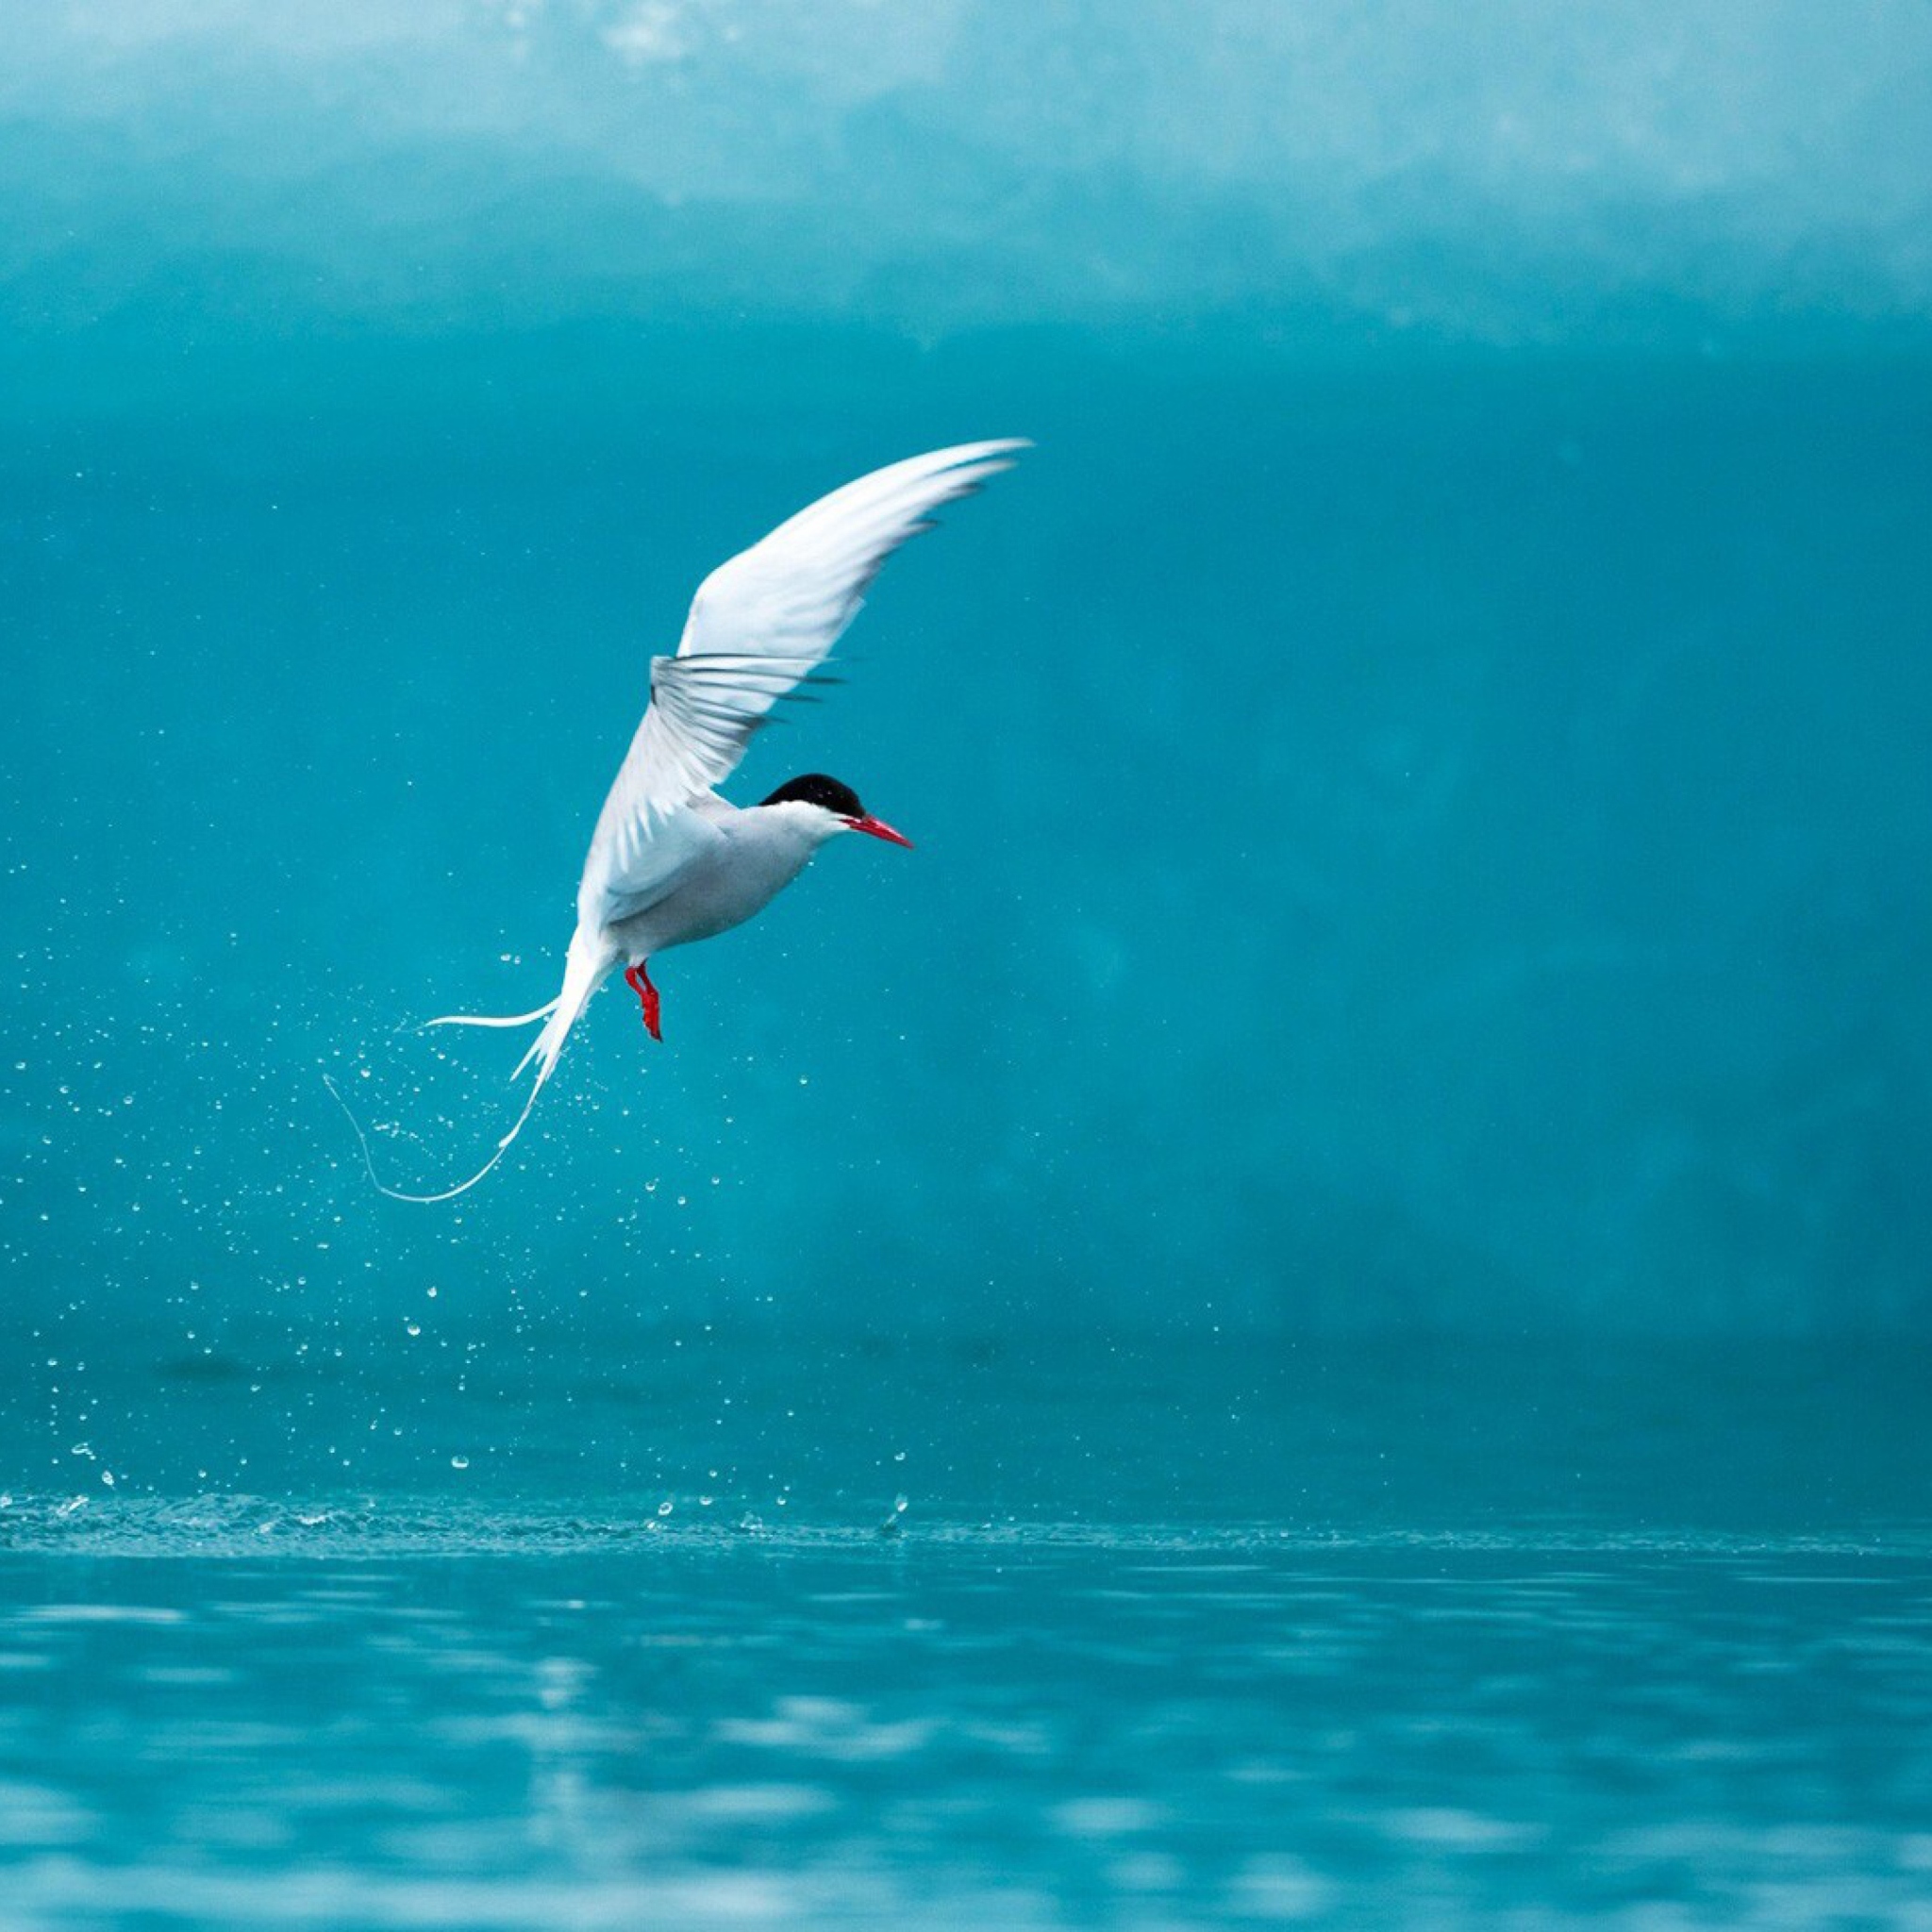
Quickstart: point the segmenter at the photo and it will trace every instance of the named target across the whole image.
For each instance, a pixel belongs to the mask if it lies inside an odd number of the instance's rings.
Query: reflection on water
[[[1490,1342],[1330,1350],[1263,1342],[770,1346],[645,1333],[608,1339],[594,1377],[548,1336],[458,1379],[374,1349],[288,1365],[238,1351],[216,1394],[169,1363],[48,1370],[50,1401],[0,1411],[0,1925],[610,1926],[752,1924],[1197,1925],[1305,1920],[1368,1926],[1924,1924],[1932,1885],[1932,1552],[1919,1427],[1924,1358],[1849,1347],[1526,1349]]]
[[[219,1501],[95,1508],[85,1530],[51,1504],[16,1500],[0,1517],[0,1809],[10,1924],[632,1925],[776,1922],[942,1925],[1331,1922],[1368,1925],[1924,1924],[1932,1874],[1932,1548],[1623,1538],[1289,1537],[1259,1529],[777,1531],[455,1509],[291,1514]]]

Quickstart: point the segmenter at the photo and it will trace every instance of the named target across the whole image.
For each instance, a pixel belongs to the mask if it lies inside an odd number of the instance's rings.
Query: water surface
[[[0,1512],[0,1737],[9,1926],[1189,1925],[1281,1921],[1371,1925],[1924,1925],[1932,1880],[1932,1531],[1906,1424],[1922,1364],[1762,1355],[1731,1385],[1692,1357],[1492,1349],[1265,1361],[1250,1348],[974,1359],[974,1351],[675,1349],[654,1378],[621,1358],[550,1425],[585,1453],[537,1464],[490,1454],[516,1402],[485,1384],[461,1399],[353,1382],[301,1408],[325,1436],[364,1407],[408,1423],[388,1455],[418,1430],[462,1431],[471,1453],[289,1492],[290,1453],[264,1428],[266,1491],[161,1492],[60,1449],[91,1481],[10,1496]],[[811,1367],[832,1423],[787,1438],[774,1395]],[[739,1405],[774,1418],[764,1468],[712,1446]],[[1813,1398],[1763,1422],[1778,1373]],[[174,1410],[196,1454],[179,1381],[144,1398]]]

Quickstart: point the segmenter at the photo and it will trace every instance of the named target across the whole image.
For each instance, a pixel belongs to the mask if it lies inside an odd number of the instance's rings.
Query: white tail
[[[437,1017],[423,1023],[423,1029],[446,1025],[465,1025],[494,1028],[509,1028],[531,1024],[547,1017],[557,1007],[558,999],[555,996],[551,1001],[525,1014],[514,1016],[477,1016],[455,1014]]]
[[[570,941],[562,988],[548,1008],[544,1025],[511,1075],[517,1078],[534,1059],[539,1067],[531,1097],[545,1084],[559,1058],[567,1037],[588,1003],[617,962],[618,955],[607,942],[580,924]]]
[[[562,989],[554,1000],[525,1015],[507,1017],[448,1015],[425,1023],[428,1025],[459,1024],[507,1028],[544,1020],[543,1027],[510,1077],[519,1077],[534,1059],[538,1070],[515,1121],[483,1166],[462,1182],[444,1191],[424,1194],[397,1190],[384,1183],[375,1172],[366,1133],[329,1075],[324,1075],[325,1084],[354,1127],[371,1183],[389,1199],[427,1206],[457,1198],[486,1177],[516,1141],[529,1117],[537,1097],[553,1073],[573,1025],[617,961],[617,954],[580,925],[570,943]]]

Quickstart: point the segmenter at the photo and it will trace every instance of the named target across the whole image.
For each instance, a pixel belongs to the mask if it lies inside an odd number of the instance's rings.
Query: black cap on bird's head
[[[823,774],[807,774],[787,781],[760,802],[761,807],[773,807],[795,802],[814,806],[840,819],[847,828],[908,847],[913,842],[886,824],[866,812],[857,793],[841,781]]]
[[[806,774],[787,781],[759,803],[767,807],[796,801],[815,805],[844,817],[864,816],[864,809],[857,792],[841,781],[824,774]]]

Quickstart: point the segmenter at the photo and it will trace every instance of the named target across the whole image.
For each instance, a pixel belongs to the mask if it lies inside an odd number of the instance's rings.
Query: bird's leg
[[[638,995],[641,1006],[643,1024],[653,1040],[661,1043],[659,1022],[659,993],[649,979],[646,962],[641,961],[625,968],[625,980]]]

